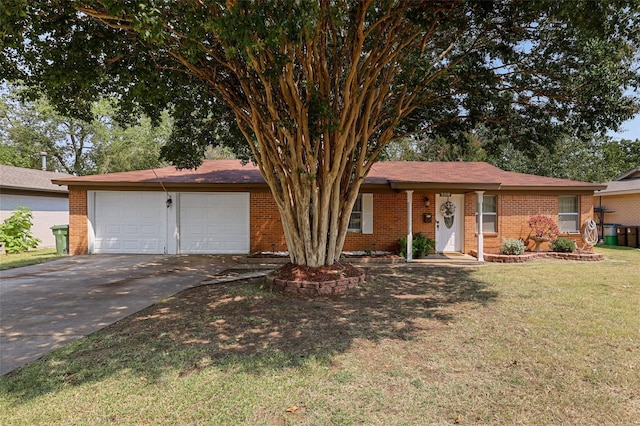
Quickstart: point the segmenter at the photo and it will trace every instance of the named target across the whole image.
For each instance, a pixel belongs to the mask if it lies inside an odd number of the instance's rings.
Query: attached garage
[[[99,254],[243,254],[249,253],[250,240],[249,233],[249,193],[223,192],[176,192],[168,193],[156,191],[92,191],[88,193],[89,239],[89,252]]]
[[[167,209],[165,205],[166,197],[164,193],[152,192],[128,192],[96,191],[94,199],[94,212],[93,225],[95,236],[93,253],[165,254],[167,238]]]
[[[244,254],[249,252],[249,193],[179,193],[179,252],[185,254]]]

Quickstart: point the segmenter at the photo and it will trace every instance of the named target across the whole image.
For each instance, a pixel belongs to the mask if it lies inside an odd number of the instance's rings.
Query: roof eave
[[[597,191],[596,190],[595,196],[603,196],[622,195],[633,195],[640,194],[640,189],[627,189],[627,190]]]
[[[606,185],[601,185],[593,184],[595,185],[577,186],[562,186],[540,185],[504,185],[504,183],[501,187],[502,190],[521,191],[546,191],[557,192],[561,191],[563,192],[590,191],[594,191],[600,190],[606,188]]]
[[[485,190],[500,190],[500,183],[441,183],[419,182],[412,182],[390,181],[389,184],[393,190],[431,190],[436,191],[459,192]]]

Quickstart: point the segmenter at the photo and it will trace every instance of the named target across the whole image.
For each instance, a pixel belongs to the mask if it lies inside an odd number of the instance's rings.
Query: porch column
[[[408,222],[407,245],[407,254],[406,258],[407,262],[413,262],[412,249],[412,206],[413,190],[406,190],[407,198]]]
[[[477,203],[478,225],[477,248],[478,256],[477,254],[477,260],[480,262],[484,262],[483,252],[484,248],[483,233],[483,218],[482,214],[483,208],[483,197],[484,191],[475,191],[477,195]]]

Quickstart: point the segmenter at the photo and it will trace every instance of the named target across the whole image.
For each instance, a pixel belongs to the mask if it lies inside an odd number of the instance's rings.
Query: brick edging
[[[364,271],[361,271],[360,275],[356,277],[348,277],[327,281],[293,281],[283,280],[275,277],[275,272],[268,274],[266,279],[271,291],[280,291],[286,294],[305,297],[330,296],[344,294],[349,291],[357,288],[359,283],[363,283],[365,279]]]
[[[604,255],[597,253],[571,253],[549,252],[531,252],[520,255],[508,255],[489,253],[484,253],[484,259],[486,262],[505,263],[524,263],[535,259],[548,258],[579,261],[600,261],[604,260]]]

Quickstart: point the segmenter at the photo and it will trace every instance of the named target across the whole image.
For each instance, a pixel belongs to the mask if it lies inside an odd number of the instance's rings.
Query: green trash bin
[[[604,243],[608,245],[616,245],[617,243],[617,236],[616,232],[619,225],[615,224],[604,224],[603,227],[604,239]]]
[[[68,236],[69,226],[67,225],[56,225],[50,228],[52,230],[56,240],[56,251],[58,255],[68,254],[69,250],[69,240]]]

